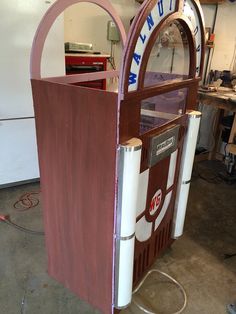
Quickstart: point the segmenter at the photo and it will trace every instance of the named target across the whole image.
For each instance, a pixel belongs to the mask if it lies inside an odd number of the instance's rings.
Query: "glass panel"
[[[190,60],[189,55],[189,47],[186,34],[184,29],[182,25],[176,20],[167,26],[163,30],[158,37],[153,47],[149,58],[145,75],[144,84],[145,87],[155,85],[164,81],[168,80],[172,80],[178,78],[182,79],[187,78],[189,71],[189,64]]]
[[[141,112],[140,131],[140,135],[152,129],[160,126],[178,117],[183,113],[185,109],[187,91],[187,87],[183,89],[177,90],[166,93],[146,99],[142,100],[141,105]]]

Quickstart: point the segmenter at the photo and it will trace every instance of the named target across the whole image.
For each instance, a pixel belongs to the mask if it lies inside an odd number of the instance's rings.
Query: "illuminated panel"
[[[115,307],[119,309],[127,306],[131,302],[132,294],[133,271],[134,251],[136,216],[136,208],[138,191],[138,187],[140,168],[142,141],[138,139],[134,138],[122,145],[120,145],[119,164],[118,187],[118,202],[117,215],[116,246],[115,275]]]
[[[172,238],[178,238],[183,234],[183,230],[186,212],[188,198],[191,178],[192,170],[193,165],[198,134],[200,122],[201,112],[194,111],[188,114],[188,129],[187,134],[185,138],[182,155],[180,169],[179,178],[176,197],[175,205],[174,220],[172,234]]]
[[[200,22],[196,9],[190,0],[186,0],[184,3],[183,12],[187,17],[192,25],[192,30],[194,35],[196,48],[196,77],[198,77],[200,73],[201,58],[202,46],[201,29]]]
[[[137,90],[138,81],[140,68],[142,61],[143,55],[146,48],[149,40],[152,33],[156,27],[166,16],[175,11],[176,0],[159,0],[156,4],[148,16],[141,30],[140,35],[136,44],[132,61],[130,74],[129,75],[129,84],[128,91],[132,91]]]

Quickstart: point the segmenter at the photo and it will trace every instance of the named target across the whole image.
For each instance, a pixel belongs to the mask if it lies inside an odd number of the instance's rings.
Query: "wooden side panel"
[[[32,80],[32,85],[36,119],[36,124],[43,200],[43,204],[49,274],[61,282],[79,296],[106,314],[112,314],[113,252],[114,208],[115,200],[115,183],[117,127],[117,95],[113,93],[38,80]]]

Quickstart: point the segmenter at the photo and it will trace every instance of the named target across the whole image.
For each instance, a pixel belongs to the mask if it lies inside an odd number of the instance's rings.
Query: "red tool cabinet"
[[[73,54],[65,54],[66,75],[80,74],[85,73],[90,73],[102,71],[106,71],[107,69],[107,60],[109,57],[109,55],[105,55],[85,54],[78,54],[73,53]],[[102,80],[98,80],[87,82],[74,83],[74,85],[83,86],[89,87],[97,89],[101,89],[106,90],[106,79],[100,79]]]

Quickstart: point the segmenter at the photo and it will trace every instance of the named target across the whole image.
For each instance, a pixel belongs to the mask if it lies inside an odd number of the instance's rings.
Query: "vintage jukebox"
[[[195,148],[200,120],[200,113],[195,111],[198,84],[202,72],[204,49],[204,27],[199,2],[192,0],[148,0],[143,3],[133,22],[127,40],[122,23],[109,2],[104,0],[85,0],[101,7],[109,13],[119,29],[124,47],[123,62],[120,71],[109,71],[50,78],[41,78],[40,67],[43,45],[48,32],[55,18],[67,7],[83,0],[58,0],[48,11],[39,25],[32,48],[31,73],[40,166],[44,220],[49,274],[61,282],[80,297],[105,313],[110,314],[129,305],[131,301],[133,288],[137,285],[159,255],[177,238],[182,235]],[[73,83],[119,76],[118,93],[73,85]]]

